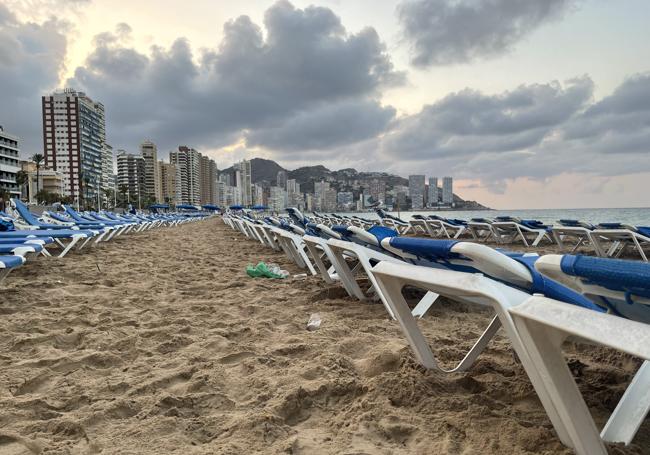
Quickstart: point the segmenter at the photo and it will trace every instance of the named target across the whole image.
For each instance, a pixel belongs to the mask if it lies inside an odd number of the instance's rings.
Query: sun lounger
[[[486,242],[492,240],[498,243],[505,243],[502,240],[500,235],[494,227],[492,221],[486,218],[472,218],[467,224],[467,228],[473,239],[479,242]]]
[[[386,212],[382,209],[378,208],[376,212],[379,217],[381,221],[382,225],[395,230],[401,235],[407,234],[413,230],[413,227],[407,222]]]
[[[613,257],[619,257],[629,248],[638,253],[644,262],[648,262],[648,257],[644,249],[650,248],[650,227],[639,227],[617,223],[600,223],[593,232],[593,238],[601,250],[605,252],[606,256]]]
[[[496,331],[502,326],[527,374],[561,441],[572,448],[573,443],[556,408],[548,390],[521,341],[508,310],[522,304],[531,298],[530,294],[498,282],[480,274],[473,274],[385,261],[375,266],[373,272],[380,288],[387,299],[404,334],[418,362],[426,368],[444,372],[463,372],[470,368]],[[434,354],[402,294],[402,288],[407,285],[412,286],[437,295],[442,295],[457,301],[492,307],[496,315],[483,334],[458,365],[449,370],[443,369],[436,360]]]
[[[435,215],[431,215],[424,220],[428,230],[432,238],[441,237],[445,237],[449,239],[457,239],[467,232],[468,226],[466,221],[457,219],[449,219]]]
[[[20,266],[25,262],[25,258],[19,255],[0,255],[0,284],[2,283],[11,271]]]
[[[520,239],[526,247],[530,246],[537,247],[544,239],[553,244],[554,240],[551,233],[551,227],[544,224],[536,220],[522,220],[517,218],[506,216],[496,218],[492,225],[498,232],[502,243],[510,243],[516,239]]]
[[[558,221],[559,225],[552,226],[552,235],[562,251],[567,251],[567,247],[565,244],[569,241],[576,242],[568,251],[573,254],[579,247],[587,247],[592,249],[597,256],[605,256],[605,252],[601,250],[600,245],[593,237],[595,226],[591,224],[577,220],[562,219]]]
[[[535,297],[509,310],[522,343],[553,404],[554,412],[559,418],[569,441],[566,445],[573,448],[578,455],[605,455],[609,453],[602,441],[630,443],[650,408],[650,325],[585,310],[540,297]],[[562,353],[562,344],[569,336],[615,349],[645,360],[600,434]]]

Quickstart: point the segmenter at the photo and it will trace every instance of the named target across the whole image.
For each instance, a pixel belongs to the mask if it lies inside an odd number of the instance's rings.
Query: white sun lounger
[[[608,453],[602,441],[630,443],[650,408],[650,366],[650,325],[613,316],[586,310],[541,297],[534,297],[520,305],[509,309],[519,336],[552,401],[554,407],[571,442],[570,446],[580,455],[604,455]],[[636,374],[615,410],[600,433],[597,428],[569,369],[561,348],[564,341],[569,335],[621,351],[645,360],[641,368]]]

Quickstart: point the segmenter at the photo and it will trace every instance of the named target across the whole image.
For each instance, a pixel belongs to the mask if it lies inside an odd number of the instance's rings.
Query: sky
[[[154,140],[162,156],[179,145],[189,145],[214,158],[222,169],[242,158],[263,157],[275,160],[288,169],[321,163],[332,169],[353,167],[359,170],[455,177],[455,193],[496,208],[649,207],[648,187],[650,175],[650,4],[645,0],[373,0],[269,1],[247,0],[4,0],[0,5],[0,126],[20,137],[24,157],[42,150],[41,96],[64,86],[83,91],[106,106],[108,142],[116,149],[136,151],[142,139]]]

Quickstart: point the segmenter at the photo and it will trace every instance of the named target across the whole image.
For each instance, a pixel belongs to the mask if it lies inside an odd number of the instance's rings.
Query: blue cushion
[[[583,278],[594,284],[613,290],[646,297],[650,297],[650,264],[637,261],[591,257],[578,255],[563,255],[561,262],[561,269],[566,274]]]
[[[532,293],[539,293],[549,298],[561,301],[599,312],[606,312],[606,310],[595,304],[591,300],[579,293],[541,274],[535,269],[534,264],[539,258],[539,256],[521,256],[512,258],[527,267],[532,277],[532,284],[529,290]]]
[[[460,241],[456,240],[442,240],[426,239],[402,237],[393,237],[390,241],[391,246],[405,252],[419,257],[425,259],[433,261],[455,259],[460,258],[460,255],[451,252],[452,247]]]
[[[6,256],[0,256],[0,262],[4,263],[5,268],[13,268],[22,265],[23,261],[23,259],[19,256],[8,255]]]
[[[647,237],[650,237],[650,227],[644,226],[638,226],[637,229],[638,232],[643,235]]]
[[[600,223],[598,226],[599,228],[608,229],[623,229],[621,223]]]
[[[380,244],[383,239],[389,237],[396,237],[399,235],[398,232],[393,229],[382,226],[373,226],[366,231],[375,236],[377,240]]]

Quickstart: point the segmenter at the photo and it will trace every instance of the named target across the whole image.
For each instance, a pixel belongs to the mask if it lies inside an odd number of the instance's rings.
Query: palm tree
[[[15,179],[20,189],[22,195],[22,187],[28,182],[29,178],[29,174],[26,172],[22,170],[21,170],[16,173],[16,175]],[[27,201],[29,201],[29,186],[27,186]]]
[[[32,161],[36,164],[37,180],[37,194],[40,190],[40,173],[41,163],[45,160],[44,155],[43,155],[39,153],[35,153],[31,158]]]

